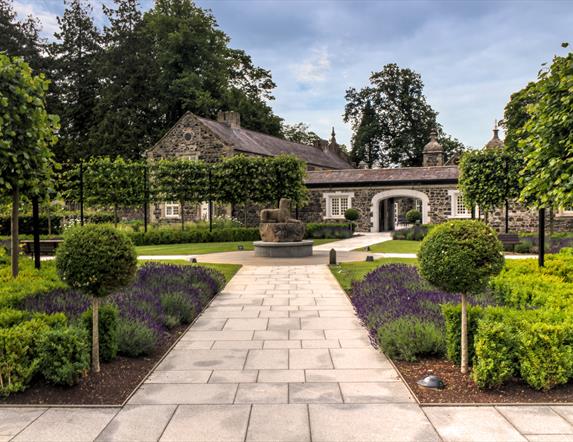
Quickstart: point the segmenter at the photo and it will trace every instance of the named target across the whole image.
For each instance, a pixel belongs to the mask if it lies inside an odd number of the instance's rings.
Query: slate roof
[[[375,169],[353,169],[318,171],[308,171],[305,183],[310,187],[340,187],[372,185],[386,185],[412,183],[456,183],[459,176],[458,166],[439,166],[437,167],[419,167],[397,168]]]
[[[316,147],[301,144],[292,142],[254,131],[242,128],[232,128],[227,124],[201,117],[197,117],[199,121],[207,127],[224,142],[230,145],[237,151],[253,154],[267,156],[274,156],[282,154],[292,154],[303,160],[309,164],[316,166],[337,169],[348,169],[352,165],[332,151],[324,151]]]

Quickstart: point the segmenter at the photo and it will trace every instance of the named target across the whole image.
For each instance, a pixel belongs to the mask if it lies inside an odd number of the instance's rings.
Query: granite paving
[[[315,441],[573,441],[573,406],[419,406],[389,360],[370,343],[368,333],[356,316],[351,303],[325,265],[253,266],[242,268],[123,407],[94,408],[0,407],[0,441]]]

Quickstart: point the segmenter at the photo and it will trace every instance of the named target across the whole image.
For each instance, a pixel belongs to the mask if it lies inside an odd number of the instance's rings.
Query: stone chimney
[[[442,145],[437,141],[437,132],[434,128],[430,135],[430,142],[424,147],[423,152],[423,167],[444,166],[444,153]]]
[[[240,120],[240,113],[233,111],[219,111],[217,117],[217,121],[226,125],[233,129],[241,127]]]

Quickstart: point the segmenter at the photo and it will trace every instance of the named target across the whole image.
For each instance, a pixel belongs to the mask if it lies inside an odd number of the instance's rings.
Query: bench
[[[54,256],[57,248],[64,240],[58,239],[50,239],[46,240],[40,240],[40,256]],[[24,249],[24,253],[28,255],[33,256],[34,252],[34,240],[22,240],[21,243]]]
[[[519,235],[516,233],[499,233],[498,236],[499,239],[502,243],[504,247],[504,250],[508,250],[512,251],[514,249],[515,245],[520,243]]]

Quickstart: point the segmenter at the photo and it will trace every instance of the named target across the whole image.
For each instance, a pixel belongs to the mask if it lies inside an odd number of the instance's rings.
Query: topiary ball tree
[[[405,215],[406,219],[409,224],[416,224],[419,220],[421,223],[422,217],[422,213],[416,209],[412,209],[405,213]]]
[[[353,208],[347,208],[344,214],[345,219],[352,222],[358,220],[360,215],[360,214],[357,209]]]
[[[56,265],[59,276],[71,287],[78,289],[92,296],[92,371],[100,372],[99,355],[99,299],[132,282],[136,271],[137,258],[134,246],[128,237],[122,232],[107,226],[90,225],[68,229],[64,236],[64,242],[58,247],[56,255]]]
[[[461,293],[461,373],[467,373],[468,367],[467,314],[467,295],[481,291],[486,285],[489,278],[499,273],[504,265],[503,247],[494,230],[479,220],[465,220],[463,221],[450,221],[440,225],[431,230],[422,243],[418,255],[421,274],[425,279],[438,288],[453,293]]]

